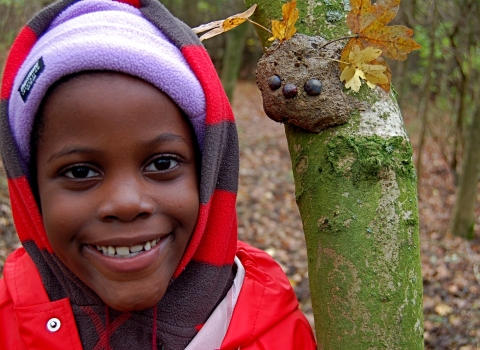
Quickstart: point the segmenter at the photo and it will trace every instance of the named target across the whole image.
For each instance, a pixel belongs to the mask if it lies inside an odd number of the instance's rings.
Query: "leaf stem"
[[[348,65],[352,65],[352,63],[342,61],[334,59],[328,58],[329,59],[332,61]]]
[[[271,34],[273,34],[272,31],[271,31],[265,27],[258,23],[254,21],[249,19],[248,17],[247,20],[248,21],[253,24],[258,26],[263,29],[267,31]]]
[[[335,39],[332,40],[326,43],[317,49],[319,50],[328,45],[332,43],[340,40],[354,38],[358,38],[359,36],[357,35],[353,35],[355,36],[347,36]]]

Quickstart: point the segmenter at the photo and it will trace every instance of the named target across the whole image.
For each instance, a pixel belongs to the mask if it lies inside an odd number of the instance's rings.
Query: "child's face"
[[[37,177],[42,214],[47,234],[55,253],[72,272],[99,295],[108,306],[121,311],[139,310],[153,306],[161,299],[183,254],[196,223],[199,207],[199,194],[195,155],[196,144],[190,128],[178,108],[169,97],[151,85],[137,78],[115,73],[100,73],[92,75],[83,75],[60,85],[46,100],[43,111],[44,123],[37,155]]]

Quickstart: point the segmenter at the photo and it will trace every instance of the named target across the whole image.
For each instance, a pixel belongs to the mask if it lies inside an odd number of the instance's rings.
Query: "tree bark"
[[[469,131],[464,155],[462,165],[462,170],[458,188],[457,199],[455,204],[452,218],[450,224],[450,232],[458,236],[471,239],[474,238],[475,211],[475,207],[477,196],[477,188],[480,160],[480,149],[478,146],[478,136],[480,133],[480,103],[477,102],[477,105]]]
[[[352,97],[367,103],[369,108],[363,111],[354,110],[348,123],[326,129],[318,133],[311,133],[289,124],[285,125],[296,186],[296,197],[302,218],[307,245],[311,294],[315,320],[316,335],[319,349],[423,349],[422,278],[420,264],[416,175],[412,159],[412,149],[405,132],[399,108],[393,93],[387,94],[378,88],[371,90],[364,84],[358,93],[346,92]],[[297,0],[300,16],[297,26],[299,32],[308,35],[320,35],[329,40],[349,35],[344,18],[349,9],[349,1],[334,0],[330,1]],[[257,3],[258,7],[253,19],[266,27],[271,27],[270,19],[282,19],[281,2],[270,0],[246,0],[247,6]],[[258,29],[259,38],[264,46],[268,45],[269,32]]]

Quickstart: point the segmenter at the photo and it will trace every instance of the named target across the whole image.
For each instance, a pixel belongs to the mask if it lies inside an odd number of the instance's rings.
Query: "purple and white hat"
[[[18,146],[23,164],[28,164],[30,156],[30,136],[34,119],[41,102],[50,86],[64,76],[82,71],[101,70],[115,71],[138,77],[150,83],[168,95],[188,117],[192,124],[202,150],[205,119],[205,97],[202,87],[179,49],[157,28],[142,16],[138,9],[122,3],[111,1],[85,0],[73,7],[68,8],[52,22],[49,28],[35,44],[20,69],[14,82],[13,91],[19,91],[11,96],[9,107],[9,117],[13,135]]]

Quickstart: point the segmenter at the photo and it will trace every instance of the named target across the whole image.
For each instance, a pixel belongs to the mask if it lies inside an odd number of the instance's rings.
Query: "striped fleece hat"
[[[238,143],[233,114],[218,77],[207,53],[191,29],[174,17],[156,0],[63,0],[55,3],[38,14],[23,28],[12,46],[5,68],[1,91],[1,151],[7,173],[14,220],[20,240],[39,270],[44,285],[51,302],[69,297],[84,349],[130,348],[135,349],[181,349],[187,346],[231,286],[233,261],[236,249],[237,229],[235,205],[238,176]],[[92,290],[76,278],[55,255],[45,232],[41,215],[29,184],[30,136],[33,122],[40,104],[50,86],[64,76],[87,70],[117,71],[142,78],[169,95],[188,117],[194,129],[202,155],[200,182],[200,210],[196,227],[185,253],[164,296],[155,307],[141,311],[124,313],[108,308]]]

